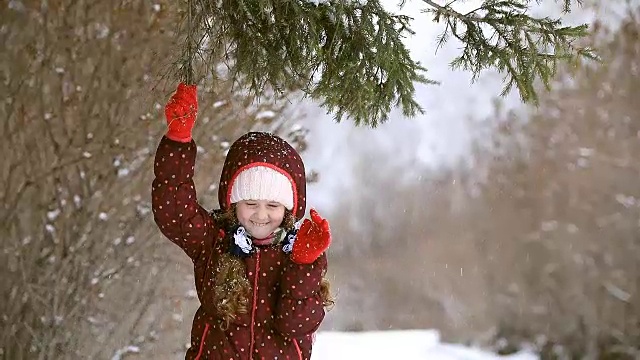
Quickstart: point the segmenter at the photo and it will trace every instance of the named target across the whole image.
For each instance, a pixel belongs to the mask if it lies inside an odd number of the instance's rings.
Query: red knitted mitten
[[[172,140],[185,143],[190,142],[192,138],[192,130],[196,119],[198,106],[197,101],[197,85],[187,85],[180,83],[177,89],[165,106],[165,115],[168,126],[166,136]]]
[[[331,237],[329,225],[326,219],[322,218],[313,208],[310,212],[311,220],[305,219],[297,233],[297,238],[293,245],[291,257],[294,262],[300,264],[312,264],[323,253],[327,250],[331,242]]]

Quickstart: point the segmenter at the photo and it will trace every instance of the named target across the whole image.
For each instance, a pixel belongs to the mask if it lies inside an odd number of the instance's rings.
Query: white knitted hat
[[[294,197],[292,183],[288,177],[282,173],[269,167],[263,166],[255,166],[244,170],[236,177],[232,185],[230,203],[235,203],[242,200],[265,200],[278,202],[285,206],[286,209],[293,210]]]

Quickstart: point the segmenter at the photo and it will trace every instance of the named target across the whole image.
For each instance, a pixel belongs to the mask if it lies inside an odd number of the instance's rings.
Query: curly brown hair
[[[225,330],[237,315],[246,314],[249,312],[249,301],[251,294],[251,285],[246,276],[246,268],[244,262],[239,258],[225,252],[219,259],[214,280],[214,300],[216,305],[216,309],[222,321],[222,326]],[[220,228],[227,230],[239,225],[236,214],[236,205],[232,204],[230,208],[225,211],[216,210],[213,214]],[[324,306],[328,308],[334,305],[335,301],[331,294],[329,281],[325,278],[323,273],[319,292]],[[294,228],[295,218],[290,210],[285,210],[285,214],[281,227],[287,231]],[[227,240],[233,234],[229,231],[226,231]]]

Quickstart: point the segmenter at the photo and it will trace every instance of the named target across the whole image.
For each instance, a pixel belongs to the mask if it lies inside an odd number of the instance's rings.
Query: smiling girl
[[[312,209],[309,218],[297,226],[305,215],[306,185],[304,165],[300,156],[286,141],[270,133],[252,132],[239,138],[230,148],[224,164],[218,189],[220,209],[210,213],[197,203],[193,178],[196,155],[196,145],[191,136],[197,113],[197,99],[196,86],[180,85],[165,107],[168,130],[160,142],[155,156],[152,198],[154,218],[161,232],[184,251],[193,261],[197,294],[201,305],[194,316],[191,334],[191,345],[184,358],[190,360],[223,359],[311,359],[313,335],[323,321],[326,307],[332,305],[328,283],[324,278],[327,267],[326,251],[332,242],[328,222]]]

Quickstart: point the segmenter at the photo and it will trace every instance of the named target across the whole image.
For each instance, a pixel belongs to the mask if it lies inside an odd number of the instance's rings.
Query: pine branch
[[[412,59],[402,40],[412,33],[409,26],[410,18],[386,12],[377,0],[371,0],[363,3],[341,0],[336,0],[315,4],[302,0],[187,0],[194,3],[195,14],[190,30],[207,39],[207,43],[196,43],[197,54],[209,67],[222,61],[230,68],[230,75],[239,85],[258,97],[267,89],[282,92],[299,89],[308,97],[319,102],[338,122],[348,117],[356,123],[374,126],[387,120],[392,107],[400,107],[405,116],[411,117],[424,111],[414,99],[415,83],[435,83],[424,76],[426,69]],[[191,59],[196,55],[189,53],[189,44],[194,43],[187,38],[182,58]],[[209,68],[209,72],[216,76],[218,69]],[[186,71],[186,61],[182,61],[183,72]]]
[[[579,47],[574,44],[575,40],[588,35],[588,27],[584,25],[572,27],[562,27],[560,19],[534,18],[527,14],[529,0],[487,0],[478,8],[465,14],[456,11],[449,5],[440,5],[431,0],[422,0],[433,9],[424,10],[434,15],[434,22],[445,22],[445,31],[439,36],[438,48],[442,46],[451,35],[465,45],[461,55],[451,62],[452,67],[471,71],[474,82],[483,70],[494,68],[505,74],[502,95],[508,93],[515,84],[523,101],[537,102],[538,97],[535,87],[536,80],[540,80],[548,88],[560,62],[574,63],[583,58],[597,59],[592,49]],[[564,11],[570,11],[571,0],[563,0]]]
[[[192,0],[188,0],[187,13],[187,28],[186,51],[186,56],[183,57],[181,67],[185,70],[182,72],[183,76],[182,82],[183,81],[187,84],[195,84],[195,78],[193,66],[192,62],[194,61],[195,53],[197,46],[194,39],[195,35],[195,26],[193,20],[193,16],[194,8]]]
[[[338,122],[348,117],[359,125],[375,126],[387,120],[393,107],[400,108],[405,116],[411,117],[424,111],[414,98],[416,83],[435,84],[425,77],[426,69],[413,59],[403,42],[404,38],[414,34],[410,27],[410,17],[388,13],[377,0],[360,1],[344,0],[330,0],[317,3],[304,0],[182,0],[188,2],[182,34],[186,33],[182,57],[178,62],[183,79],[197,81],[192,73],[195,62],[216,80],[222,71],[221,64],[226,66],[226,76],[258,98],[266,91],[287,92],[299,90],[322,105]],[[587,34],[587,26],[562,27],[559,20],[531,18],[526,13],[528,0],[485,0],[480,8],[465,14],[457,12],[449,5],[438,5],[434,0],[423,0],[437,22],[444,22],[445,30],[437,39],[439,48],[452,36],[465,45],[461,55],[452,61],[451,66],[471,71],[474,79],[485,69],[495,68],[506,74],[503,95],[515,85],[525,101],[537,100],[533,83],[540,78],[547,88],[559,61],[575,61],[580,58],[594,58],[592,51],[574,46],[573,41]],[[562,0],[566,11],[573,1]]]

